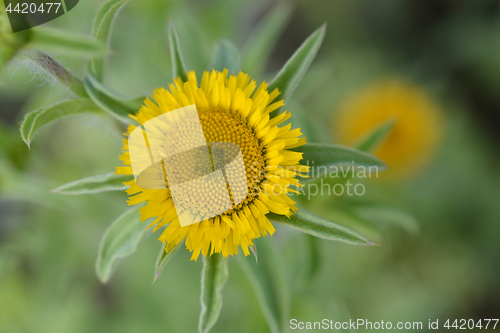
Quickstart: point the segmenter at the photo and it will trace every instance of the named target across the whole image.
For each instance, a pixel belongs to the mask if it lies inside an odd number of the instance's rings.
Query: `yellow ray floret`
[[[269,212],[289,216],[297,209],[293,200],[286,193],[297,193],[296,189],[301,186],[296,176],[304,177],[309,167],[298,164],[303,154],[292,149],[307,143],[299,129],[291,129],[291,125],[280,125],[292,116],[286,111],[271,119],[270,113],[282,107],[285,101],[275,101],[279,94],[278,88],[269,92],[264,81],[259,87],[247,74],[229,75],[226,69],[222,72],[214,71],[204,72],[199,85],[194,71],[188,73],[186,83],[178,77],[167,89],[161,88],[155,90],[151,99],[146,99],[137,114],[130,116],[141,125],[154,118],[180,108],[195,104],[206,142],[230,142],[240,147],[247,179],[230,194],[233,203],[239,189],[247,195],[230,209],[221,214],[187,226],[181,226],[177,209],[166,179],[166,189],[146,189],[138,185],[135,180],[126,183],[129,206],[147,202],[140,210],[142,222],[151,218],[150,226],[154,226],[154,230],[166,226],[158,240],[167,243],[166,251],[170,251],[175,245],[185,240],[186,247],[192,252],[192,259],[196,260],[200,253],[205,256],[220,252],[225,257],[238,253],[239,246],[247,256],[255,238],[274,233],[275,229],[266,216]],[[207,209],[216,202],[219,189],[211,188],[197,193],[186,201],[200,210]],[[128,139],[124,139],[123,154],[119,157],[124,164],[115,171],[119,174],[132,174]],[[151,143],[159,147],[166,147],[169,143],[162,128],[148,129]],[[192,140],[189,131],[185,131],[185,142]],[[126,134],[127,138],[136,127],[131,124]]]

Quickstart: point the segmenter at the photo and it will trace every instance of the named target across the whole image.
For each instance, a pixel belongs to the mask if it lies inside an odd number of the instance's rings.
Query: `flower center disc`
[[[212,169],[206,166],[211,165],[202,149],[193,149],[183,156],[183,160],[175,162],[178,172],[174,179],[170,177],[169,183],[191,180],[196,185],[190,185],[189,190],[176,194],[177,204],[193,213],[199,214],[203,216],[216,216],[215,212],[220,212],[228,192],[233,207],[222,214],[228,215],[252,201],[259,194],[260,184],[264,179],[265,161],[263,151],[264,149],[252,130],[241,116],[218,108],[198,109],[198,115],[206,141],[209,145],[210,158],[212,162]],[[213,172],[213,153],[214,147],[210,147],[210,142],[213,146],[219,143],[230,143],[234,144],[232,151],[227,152],[231,159],[235,156],[239,156],[239,149],[243,160],[245,176],[241,167],[229,166],[233,170],[224,168],[225,185],[223,185],[208,178],[201,179],[201,176],[207,175]],[[192,132],[186,129],[182,141],[187,142],[197,139],[189,137]],[[199,169],[200,164],[204,166],[203,170]],[[227,186],[229,180],[231,187]],[[227,164],[232,161],[226,160]]]

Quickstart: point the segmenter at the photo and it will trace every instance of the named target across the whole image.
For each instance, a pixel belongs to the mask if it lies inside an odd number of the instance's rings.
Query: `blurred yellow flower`
[[[239,246],[247,256],[254,239],[267,234],[273,235],[275,229],[266,216],[269,212],[289,216],[297,209],[293,200],[286,193],[299,193],[289,186],[301,187],[296,177],[308,171],[309,167],[298,165],[303,154],[289,149],[306,144],[299,129],[291,129],[291,124],[280,126],[292,115],[286,111],[271,119],[269,114],[284,105],[284,100],[274,101],[280,93],[277,88],[271,92],[266,91],[268,84],[264,82],[259,87],[247,74],[229,75],[227,70],[214,72],[204,72],[199,85],[194,72],[188,73],[186,82],[179,78],[169,85],[169,91],[162,88],[155,90],[152,100],[146,99],[145,104],[133,118],[142,126],[150,120],[187,106],[195,104],[206,141],[216,143],[224,142],[237,145],[241,149],[246,175],[237,187],[231,186],[230,197],[234,207],[222,213],[210,215],[219,208],[221,200],[221,189],[213,186],[207,188],[193,187],[174,204],[172,184],[169,189],[164,173],[165,163],[154,170],[167,185],[166,189],[145,189],[135,180],[128,182],[129,205],[147,202],[140,210],[142,221],[153,217],[154,230],[167,225],[159,240],[167,243],[166,252],[185,239],[186,247],[193,252],[192,259],[196,260],[200,253],[205,256],[220,252],[225,257],[238,253]],[[169,139],[167,131],[157,128],[149,133],[159,150],[158,155],[165,155],[166,149],[176,143]],[[117,174],[133,174],[129,140],[125,139],[124,152],[121,156],[124,166],[117,167]],[[203,217],[201,222],[182,226],[179,220],[187,212]],[[179,144],[195,140],[191,131],[181,125],[176,125],[184,136],[179,140]],[[186,163],[181,166],[175,165],[182,170],[179,177],[193,176],[192,167]],[[130,125],[127,136],[137,127]],[[234,200],[241,192],[245,195],[239,200]],[[196,160],[197,156],[191,156],[188,162]],[[169,176],[167,181],[172,183],[175,179]],[[209,156],[214,160],[213,149]]]
[[[381,144],[374,148],[372,153],[384,161],[390,168],[387,173],[389,176],[408,177],[415,175],[420,169],[431,161],[441,136],[441,108],[430,99],[422,89],[410,83],[397,79],[384,79],[376,82],[347,98],[342,102],[333,124],[335,135],[340,144],[356,147],[360,143],[372,132],[387,122],[394,121],[394,125]]]

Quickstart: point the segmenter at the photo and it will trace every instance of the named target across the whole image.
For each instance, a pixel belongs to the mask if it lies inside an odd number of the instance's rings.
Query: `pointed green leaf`
[[[201,311],[198,329],[200,333],[205,333],[210,331],[218,319],[222,305],[222,289],[228,277],[228,273],[227,262],[220,253],[215,253],[210,256],[204,258],[204,265],[202,273],[201,288]]]
[[[174,79],[180,77],[182,80],[187,81],[187,74],[189,70],[189,66],[178,34],[174,24],[171,21],[169,25],[168,37],[172,67],[172,74]]]
[[[71,33],[61,30],[56,30],[37,28],[32,31],[30,40],[26,45],[27,48],[36,49],[53,52],[60,54],[77,55],[101,55],[105,53],[105,44],[98,40],[94,40],[89,37],[82,35]]]
[[[303,152],[303,160],[301,160],[301,164],[316,168],[323,167],[329,167],[339,165],[351,165],[363,167],[373,167],[379,170],[385,170],[387,167],[381,160],[365,152],[360,151],[356,149],[330,144],[309,143],[294,150]],[[314,173],[315,176],[318,176],[319,171]]]
[[[149,232],[146,228],[146,224],[142,224],[139,218],[139,209],[137,206],[131,208],[115,220],[106,231],[100,243],[96,265],[96,272],[98,277],[102,283],[107,283],[116,269],[118,265],[123,258],[132,254],[137,250],[141,242]]]
[[[227,67],[229,74],[237,74],[240,68],[240,56],[238,50],[234,44],[227,40],[223,40],[216,44],[214,55],[210,69],[213,69],[221,71]]]
[[[34,111],[26,115],[21,125],[20,129],[22,137],[25,143],[30,147],[32,141],[36,133],[40,128],[49,123],[64,117],[81,113],[91,112],[92,113],[102,113],[102,110],[94,103],[90,100],[86,99],[76,99],[59,103],[48,108]]]
[[[276,43],[278,38],[291,18],[292,9],[288,2],[279,2],[261,21],[253,31],[245,45],[243,54],[245,55],[242,61],[242,69],[247,73],[260,74],[272,50]]]
[[[182,242],[180,242],[173,247],[168,253],[166,252],[167,242],[163,242],[162,246],[155,265],[155,274],[153,283],[156,281],[161,274],[164,268],[169,261],[181,246]]]
[[[95,40],[107,46],[109,43],[112,28],[114,20],[118,12],[129,0],[109,0],[103,4],[98,11],[93,26],[92,34]],[[91,58],[90,63],[91,72],[99,81],[103,81],[104,69],[104,63],[105,59],[104,56],[95,56]]]
[[[124,191],[129,187],[123,183],[134,179],[134,175],[121,175],[113,173],[95,176],[74,181],[63,185],[51,191],[60,194],[73,195],[90,194],[99,193],[107,191]]]
[[[269,85],[268,90],[272,91],[277,87],[281,93],[280,98],[287,101],[307,70],[317,53],[323,41],[326,29],[326,25],[324,24],[308,37],[285,64]],[[274,115],[278,114],[274,111]]]
[[[268,323],[272,333],[280,333],[285,331],[286,321],[289,317],[288,315],[289,309],[288,286],[284,276],[283,269],[278,257],[277,251],[272,243],[266,238],[257,240],[260,252],[261,252],[259,264],[252,259],[239,256],[237,258],[254,289],[262,311]]]
[[[296,230],[318,237],[330,240],[339,241],[353,245],[376,245],[367,239],[351,230],[329,221],[327,221],[309,214],[303,211],[297,211],[289,218],[285,216],[271,213],[266,216],[272,221],[286,225]]]
[[[362,140],[360,144],[357,145],[357,149],[362,151],[369,152],[377,148],[381,144],[382,144],[394,127],[395,123],[395,120],[389,120],[376,128],[371,132]]]
[[[128,99],[117,94],[111,91],[94,77],[93,75],[87,74],[84,81],[85,89],[92,100],[111,115],[117,119],[127,124],[134,122],[128,115],[137,113],[141,107],[143,98]]]

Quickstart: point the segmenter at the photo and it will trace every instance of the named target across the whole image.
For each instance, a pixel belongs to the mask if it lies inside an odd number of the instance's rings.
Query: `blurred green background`
[[[367,183],[367,193],[410,208],[421,228],[415,234],[387,224],[378,225],[380,232],[374,237],[381,247],[355,247],[340,243],[319,241],[319,269],[309,278],[309,249],[304,236],[279,227],[272,241],[279,245],[291,291],[291,317],[301,321],[364,319],[375,321],[423,321],[425,330],[428,320],[499,318],[500,314],[500,149],[500,1],[441,0],[427,1],[297,0],[284,3],[283,10],[292,9],[291,17],[263,66],[266,75],[248,73],[259,80],[269,80],[307,36],[325,21],[328,25],[325,40],[315,61],[299,86],[288,109],[302,111],[296,121],[304,123],[304,132],[314,142],[336,142],[332,124],[342,99],[381,77],[400,77],[418,86],[444,110],[445,130],[434,159],[415,177],[397,181],[373,180]],[[69,97],[70,91],[18,57],[3,68],[0,89],[0,332],[195,332],[198,324],[201,262],[189,261],[189,252],[180,250],[153,286],[154,266],[160,245],[155,236],[148,238],[136,254],[126,259],[108,285],[102,285],[95,276],[94,265],[100,237],[109,224],[126,206],[126,194],[114,192],[84,196],[57,196],[48,190],[73,180],[112,171],[119,163],[120,139],[107,133],[107,123],[91,116],[76,116],[43,129],[29,151],[19,135],[18,124],[26,113]],[[242,49],[254,28],[277,3],[262,0],[176,1],[141,0],[128,3],[115,21],[106,81],[111,88],[127,96],[149,95],[153,89],[172,82],[166,30],[169,19],[175,22],[192,68],[199,71],[209,67],[215,42],[226,37]],[[249,282],[235,260],[229,260],[230,276],[223,293],[224,307],[213,332],[265,332],[269,331]],[[101,1],[84,0],[71,12],[45,25],[88,35]],[[337,199],[329,196],[312,198],[311,212],[327,218]],[[52,55],[77,74],[83,72],[85,62],[81,57]]]

